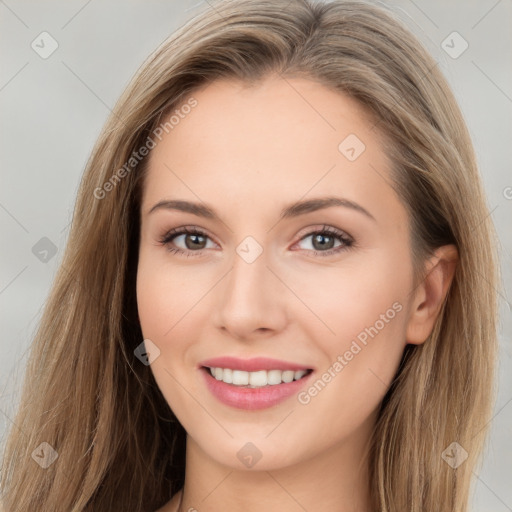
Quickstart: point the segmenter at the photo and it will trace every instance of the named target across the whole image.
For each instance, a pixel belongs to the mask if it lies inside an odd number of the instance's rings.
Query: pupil
[[[187,242],[192,238],[195,240],[191,243],[201,245],[202,242],[204,245],[204,241],[205,237],[201,235],[195,234],[189,234],[186,238],[186,245],[188,249],[198,249],[196,248],[202,249],[203,247],[202,246],[198,247],[195,245],[189,246],[191,245]]]
[[[314,237],[313,241],[313,245],[315,249],[320,248],[320,249],[324,248],[332,248],[332,243],[334,241],[333,237],[326,235],[319,234]],[[321,243],[322,238],[323,239],[329,239],[330,243]],[[318,248],[316,245],[317,241],[320,244]]]

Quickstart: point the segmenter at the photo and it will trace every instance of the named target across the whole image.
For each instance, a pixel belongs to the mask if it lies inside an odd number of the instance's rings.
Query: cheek
[[[193,392],[189,374],[192,367],[185,367],[183,359],[191,345],[191,341],[198,335],[194,332],[194,326],[199,324],[193,316],[197,313],[199,290],[200,286],[189,279],[184,279],[183,273],[156,263],[154,258],[145,257],[144,251],[141,251],[137,273],[137,305],[141,328],[144,339],[150,339],[160,349],[160,355],[152,362],[150,367],[156,382],[164,397],[175,413],[181,417],[183,412],[187,410],[188,396],[178,383],[188,382],[186,388]]]
[[[360,261],[351,267],[316,275],[314,281],[302,278],[294,289],[315,314],[302,317],[310,319],[301,323],[301,329],[309,331],[307,338],[314,341],[322,356],[322,363],[316,384],[305,393],[300,401],[304,405],[310,404],[312,409],[324,412],[325,420],[339,426],[346,424],[347,418],[343,411],[351,413],[353,426],[362,421],[379,405],[396,373],[405,345],[407,299],[410,279],[406,260],[400,273],[396,271],[397,263],[396,258],[386,258],[381,255],[371,261]]]
[[[327,354],[349,347],[351,341],[357,338],[363,343],[369,335],[366,330],[375,324],[379,332],[379,336],[393,340],[396,333],[403,330],[405,313],[399,314],[405,310],[404,300],[407,295],[410,280],[406,262],[400,263],[396,257],[386,258],[381,252],[377,255],[368,254],[342,262],[337,267],[331,266],[308,271],[304,269],[289,271],[283,280],[293,283],[293,291],[300,300],[290,301],[289,305],[295,303],[293,319],[309,330],[311,339],[317,340]],[[402,271],[398,272],[396,267],[402,267]]]
[[[174,333],[177,322],[186,322],[189,315],[199,308],[201,299],[208,291],[207,280],[203,280],[189,272],[185,272],[176,267],[158,262],[156,258],[146,257],[142,250],[137,273],[137,304],[142,331],[145,337],[163,340]]]
[[[200,392],[197,388],[198,382],[194,380],[196,365],[202,355],[196,352],[201,348],[197,342],[204,337],[201,330],[206,327],[206,321],[209,317],[209,306],[211,299],[209,292],[215,283],[215,278],[195,268],[181,269],[174,265],[159,261],[161,255],[156,256],[146,253],[142,250],[137,273],[137,305],[141,328],[144,339],[149,339],[156,344],[160,351],[159,357],[153,361],[150,367],[154,377],[163,395],[176,414],[188,410],[190,397],[183,390],[182,385],[186,385],[187,390],[192,393]]]

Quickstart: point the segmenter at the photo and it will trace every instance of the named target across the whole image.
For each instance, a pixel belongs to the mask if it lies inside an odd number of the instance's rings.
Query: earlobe
[[[406,333],[407,344],[423,344],[431,333],[453,279],[458,259],[458,252],[455,245],[446,245],[437,249],[432,257],[427,260],[425,268],[425,278],[415,291]]]

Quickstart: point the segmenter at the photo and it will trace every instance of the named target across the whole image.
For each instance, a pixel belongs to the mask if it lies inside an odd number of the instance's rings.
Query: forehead
[[[305,197],[340,192],[346,197],[372,203],[386,200],[397,200],[389,178],[390,165],[382,147],[381,140],[370,115],[354,99],[308,79],[271,77],[254,86],[227,80],[216,81],[192,94],[196,106],[177,113],[172,126],[151,152],[143,202],[146,210],[155,202],[168,196],[200,200],[226,208],[232,205],[251,205],[255,208],[267,208],[278,202],[276,206]]]

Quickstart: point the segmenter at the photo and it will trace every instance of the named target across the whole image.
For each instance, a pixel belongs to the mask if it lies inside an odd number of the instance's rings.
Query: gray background
[[[196,1],[73,0],[65,2],[0,0],[1,73],[0,77],[1,147],[0,227],[2,239],[0,282],[1,339],[0,380],[0,433],[3,447],[6,432],[11,426],[21,386],[29,346],[66,243],[76,192],[87,158],[111,108],[142,61],[172,32],[195,14],[204,4]],[[501,240],[503,287],[500,296],[500,361],[498,394],[491,434],[483,466],[477,470],[473,511],[512,512],[512,322],[510,293],[512,288],[512,174],[510,170],[512,138],[512,29],[512,0],[454,1],[397,0],[388,2],[433,54],[452,86],[462,108],[475,144],[490,209]],[[44,30],[58,42],[58,49],[45,60],[30,46]],[[45,236],[55,245],[57,252],[44,263],[31,250]],[[470,46],[459,56],[453,59],[445,50],[459,53],[464,43],[458,36],[446,38],[456,30]]]

